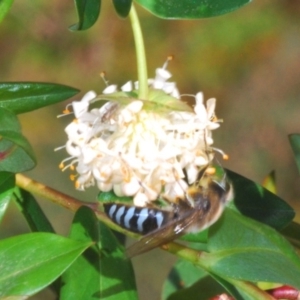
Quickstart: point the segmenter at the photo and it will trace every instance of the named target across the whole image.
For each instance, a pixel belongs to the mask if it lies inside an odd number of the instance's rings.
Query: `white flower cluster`
[[[171,201],[178,197],[182,197],[188,185],[196,181],[199,170],[213,159],[213,152],[211,131],[220,126],[214,115],[215,105],[215,99],[209,99],[205,107],[202,93],[196,94],[196,104],[193,111],[170,111],[161,113],[144,109],[144,101],[138,99],[130,101],[125,104],[117,101],[109,101],[100,107],[90,109],[90,103],[98,103],[96,92],[90,91],[79,101],[74,101],[71,105],[76,119],[65,128],[68,138],[65,147],[70,156],[61,163],[62,170],[69,168],[73,171],[76,166],[76,188],[82,190],[96,183],[99,189],[103,192],[113,190],[117,196],[132,196],[135,205],[144,206],[151,201],[156,200],[161,193],[166,194]],[[149,89],[163,90],[168,97],[181,98],[174,82],[166,82],[171,76],[165,67],[156,69],[156,77],[149,80]],[[116,85],[110,85],[102,93],[113,95],[117,90]],[[132,91],[133,85],[130,81],[120,89],[124,92]]]

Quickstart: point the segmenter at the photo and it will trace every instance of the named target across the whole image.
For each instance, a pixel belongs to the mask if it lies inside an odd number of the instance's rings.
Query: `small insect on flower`
[[[145,235],[139,241],[127,249],[126,253],[127,257],[132,257],[172,241],[187,233],[195,233],[203,230],[207,228],[218,220],[222,213],[226,204],[233,197],[232,187],[227,178],[224,170],[222,168],[222,175],[216,175],[211,172],[211,167],[207,166],[199,172],[197,181],[192,185],[188,187],[183,198],[178,198],[175,202],[170,204],[171,209],[164,209],[152,206],[150,207],[142,207],[130,206],[119,203],[103,203],[105,213],[117,224],[131,231]]]

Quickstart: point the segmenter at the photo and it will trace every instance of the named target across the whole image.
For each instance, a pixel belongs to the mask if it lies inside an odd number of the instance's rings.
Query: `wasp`
[[[222,176],[215,176],[208,171],[208,166],[199,172],[197,181],[186,190],[185,195],[182,199],[177,199],[174,203],[170,204],[171,209],[167,209],[156,207],[139,207],[127,205],[120,203],[104,203],[104,211],[114,222],[130,231],[144,235],[141,239],[126,250],[126,256],[129,258],[148,251],[159,246],[166,244],[174,240],[187,233],[194,233],[199,232],[207,228],[218,220],[222,213],[227,203],[233,196],[232,187],[227,178],[224,170]]]

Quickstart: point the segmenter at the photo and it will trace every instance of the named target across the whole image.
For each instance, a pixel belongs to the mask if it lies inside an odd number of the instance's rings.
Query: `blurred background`
[[[137,6],[143,30],[147,54],[149,76],[153,77],[156,68],[161,66],[171,53],[175,58],[168,67],[173,75],[172,81],[176,81],[180,92],[192,94],[203,91],[206,98],[217,97],[217,116],[225,121],[214,134],[215,146],[224,150],[230,157],[224,166],[259,183],[267,175],[275,169],[279,195],[293,206],[296,210],[300,209],[300,185],[299,176],[288,140],[288,134],[300,132],[300,2],[292,0],[261,0],[252,3],[232,13],[215,18],[193,21],[161,20]],[[14,2],[11,10],[0,26],[1,49],[0,53],[1,81],[41,81],[65,84],[82,90],[77,100],[87,91],[94,90],[100,94],[105,85],[98,74],[105,69],[110,83],[122,84],[137,78],[135,51],[129,20],[119,18],[114,11],[110,1],[103,1],[100,20],[88,31],[72,33],[68,30],[69,26],[77,22],[76,12],[72,1],[22,1]],[[35,169],[26,174],[32,178],[81,200],[92,201],[96,198],[97,190],[92,188],[85,192],[76,192],[67,172],[62,173],[58,168],[60,161],[68,155],[62,150],[54,153],[54,148],[63,145],[66,140],[64,129],[73,117],[56,118],[70,101],[19,116],[24,132],[34,148],[39,163]],[[142,300],[159,299],[162,284],[175,258],[158,249],[134,259],[140,296]],[[67,235],[72,217],[71,213],[43,199],[38,200],[59,234]],[[18,210],[12,204],[0,229],[0,237],[5,237],[26,232],[28,228]],[[55,299],[49,290],[37,294],[33,299]]]

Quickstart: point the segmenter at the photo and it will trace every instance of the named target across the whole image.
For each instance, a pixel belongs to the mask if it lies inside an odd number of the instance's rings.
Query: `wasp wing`
[[[135,256],[146,252],[160,246],[168,243],[178,238],[184,234],[186,229],[188,229],[195,221],[200,219],[205,216],[205,210],[199,210],[189,209],[182,215],[176,218],[167,224],[158,229],[155,230],[142,237],[138,242],[127,248],[125,253],[128,258],[134,257]]]

